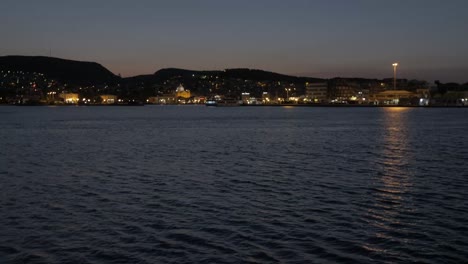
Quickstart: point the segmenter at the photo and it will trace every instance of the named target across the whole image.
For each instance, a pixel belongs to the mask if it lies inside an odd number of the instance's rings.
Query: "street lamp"
[[[394,90],[396,90],[396,71],[398,64],[399,63],[394,63],[392,64],[394,71]]]
[[[285,88],[287,94],[286,99],[286,101],[289,101],[289,91],[291,91],[291,89],[289,88]]]

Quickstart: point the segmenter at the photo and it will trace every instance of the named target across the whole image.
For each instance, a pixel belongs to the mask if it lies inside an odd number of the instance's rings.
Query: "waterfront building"
[[[248,104],[250,100],[250,93],[244,92],[241,95],[241,100],[243,104]]]
[[[192,102],[195,104],[204,104],[206,100],[206,97],[202,96],[194,96]]]
[[[468,91],[456,91],[452,90],[445,93],[443,95],[437,94],[432,98],[431,103],[432,105],[447,106],[464,106],[468,105]]]
[[[428,99],[430,96],[430,92],[428,88],[419,88],[421,89],[416,89],[416,92],[419,98],[421,98]]]
[[[361,104],[366,104],[369,102],[370,90],[368,89],[357,89],[357,94],[351,97],[351,100],[354,100],[354,103]]]
[[[117,96],[115,95],[111,95],[107,94],[109,95],[102,95],[100,96],[102,100],[102,104],[115,104],[117,101]]]
[[[413,98],[417,98],[417,94],[409,91],[403,90],[389,90],[371,95],[371,100],[374,104],[393,105],[401,105],[410,104]]]
[[[79,95],[76,93],[62,93],[58,96],[63,99],[63,101],[67,104],[77,104],[79,101]]]
[[[189,100],[192,98],[190,90],[186,90],[181,83],[176,89],[171,92],[169,89],[169,93],[161,94],[159,94],[155,96],[149,97],[146,101],[147,103],[152,104],[185,104],[190,102],[194,100]]]
[[[461,93],[461,98],[459,98],[460,101],[462,106],[468,106],[468,91],[465,91]]]
[[[158,98],[157,96],[153,96],[148,98],[147,97],[146,103],[153,104],[158,104]]]
[[[306,83],[306,89],[305,93],[307,100],[316,103],[323,103],[327,102],[328,98],[328,83],[326,82],[318,82],[316,83]]]
[[[191,93],[190,90],[185,90],[181,83],[176,89],[175,93],[175,97],[178,98],[180,98],[187,99],[191,97]]]
[[[262,95],[262,100],[263,104],[269,104],[271,99],[270,98],[270,94],[267,92],[263,92]]]
[[[59,98],[60,100],[59,94],[56,93],[58,92],[52,91],[48,92],[47,91],[46,99],[47,103],[60,103],[59,100],[60,102]]]
[[[248,101],[248,104],[253,105],[261,105],[262,103],[262,101],[257,99],[256,97],[250,97]]]
[[[360,87],[359,82],[352,79],[351,80],[342,78],[336,78],[329,81],[329,98],[332,103],[347,103],[351,101],[355,102],[357,100],[351,100],[357,98]]]
[[[150,96],[147,100],[147,103],[154,104],[176,104],[177,101],[173,94],[162,94],[164,95],[159,95],[151,97]]]

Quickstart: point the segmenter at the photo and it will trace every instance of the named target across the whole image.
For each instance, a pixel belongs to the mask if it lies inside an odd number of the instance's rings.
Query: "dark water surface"
[[[5,107],[0,107],[0,263],[337,263],[460,263],[468,261],[468,109],[370,108],[310,108],[252,107],[212,108],[201,106],[89,107]]]

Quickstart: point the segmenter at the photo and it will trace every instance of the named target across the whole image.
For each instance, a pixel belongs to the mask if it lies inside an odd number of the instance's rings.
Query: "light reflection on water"
[[[383,174],[381,178],[386,188],[383,191],[393,194],[394,199],[401,200],[401,194],[405,193],[410,186],[410,172],[408,165],[409,161],[413,159],[413,156],[409,147],[410,128],[408,122],[408,114],[411,109],[399,107],[397,108],[384,108],[383,136],[382,161],[383,166],[382,168]]]
[[[351,108],[243,107],[223,108],[154,106],[150,107],[62,107],[0,108],[0,137],[0,263],[76,263],[315,263],[404,263],[418,261],[426,263],[459,263],[468,258],[468,230],[465,223],[468,218],[466,163],[468,145],[468,126],[465,109],[369,108]]]
[[[406,225],[402,221],[402,214],[407,213],[407,203],[411,202],[405,196],[411,187],[411,171],[408,164],[413,158],[408,141],[411,133],[408,118],[411,108],[397,107],[383,108],[383,120],[381,126],[381,141],[379,158],[376,162],[376,166],[379,168],[377,172],[377,180],[373,195],[374,197],[374,204],[368,211],[368,215],[371,220],[370,223],[374,228],[374,237],[389,242],[397,240],[393,235],[405,231],[400,229]],[[393,253],[388,248],[384,247],[385,243],[380,247],[372,247],[372,245],[365,245],[370,251]]]

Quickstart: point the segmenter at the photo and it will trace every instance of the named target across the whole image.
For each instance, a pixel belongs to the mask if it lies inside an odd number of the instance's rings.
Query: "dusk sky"
[[[468,0],[318,0],[244,0],[228,1],[214,0],[180,1],[176,0],[158,1],[88,1],[17,1],[3,0],[0,4],[0,32],[1,36],[0,55],[41,55],[48,56],[51,49],[53,57],[98,62],[116,74],[127,76],[152,73],[167,66],[197,70],[210,70],[230,68],[254,68],[296,75],[318,77],[348,77],[391,78],[393,73],[391,63],[399,62],[398,77],[416,79],[468,82]]]

